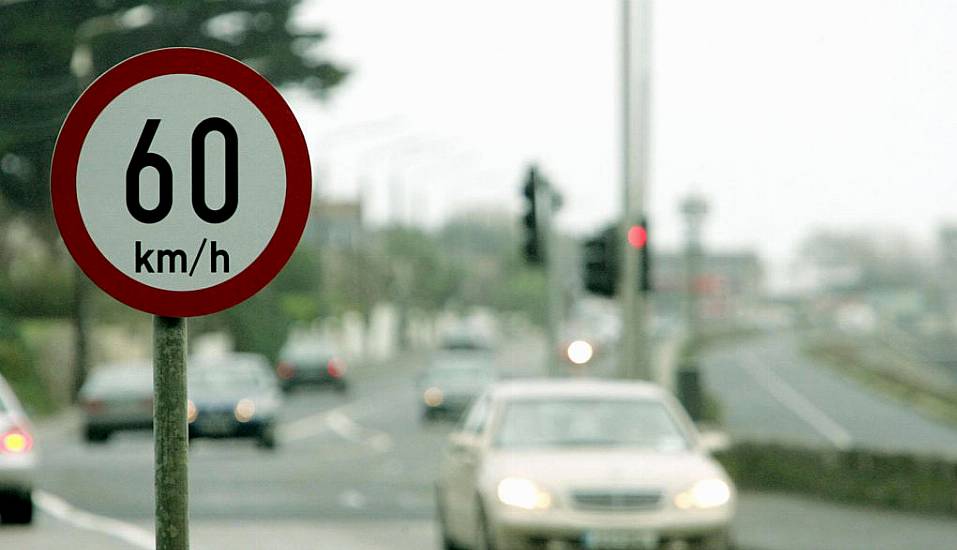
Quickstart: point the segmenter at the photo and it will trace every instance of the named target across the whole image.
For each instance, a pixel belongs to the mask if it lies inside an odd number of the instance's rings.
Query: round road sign
[[[52,201],[57,224],[67,247],[83,271],[103,290],[126,305],[158,315],[182,317],[208,314],[228,308],[255,294],[279,272],[294,250],[304,229],[311,201],[311,173],[305,140],[292,112],[275,88],[255,71],[235,59],[211,51],[188,48],[169,48],[144,53],[123,61],[99,77],[78,99],[62,126],[53,156],[51,179]]]

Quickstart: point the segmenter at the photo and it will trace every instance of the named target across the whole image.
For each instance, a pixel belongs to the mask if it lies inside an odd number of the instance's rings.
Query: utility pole
[[[688,337],[693,343],[699,335],[697,285],[701,270],[702,251],[701,238],[701,231],[704,218],[708,211],[707,201],[699,195],[690,195],[681,202],[680,211],[685,218],[686,228],[686,243],[685,252],[686,274],[686,292],[685,309]]]
[[[700,276],[702,259],[701,230],[703,221],[708,209],[707,203],[703,197],[692,194],[685,198],[680,205],[680,211],[686,222],[686,247],[685,251],[686,273],[686,296],[685,303],[687,323],[686,329],[688,342],[692,344],[692,349],[697,345],[699,334],[698,281]],[[703,418],[704,408],[703,384],[696,354],[683,357],[676,373],[675,385],[679,399],[693,420],[698,421]]]
[[[559,336],[564,311],[557,240],[554,228],[554,217],[561,203],[561,198],[533,163],[529,168],[522,191],[526,201],[526,211],[522,218],[525,231],[522,250],[524,258],[529,264],[543,266],[546,278],[546,349],[544,370],[550,376],[557,376],[560,366],[558,356]]]
[[[649,310],[649,296],[640,291],[641,252],[628,244],[626,236],[629,228],[645,219],[647,196],[646,192],[649,161],[650,128],[651,16],[650,0],[621,0],[622,64],[622,164],[623,213],[618,244],[622,249],[621,292],[622,327],[619,373],[621,378],[651,380],[650,339],[647,333]]]

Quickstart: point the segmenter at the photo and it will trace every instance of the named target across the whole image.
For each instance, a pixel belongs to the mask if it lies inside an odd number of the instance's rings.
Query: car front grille
[[[628,511],[649,510],[657,508],[660,504],[662,499],[662,493],[658,490],[579,490],[572,493],[572,501],[577,508],[596,510],[613,510]]]

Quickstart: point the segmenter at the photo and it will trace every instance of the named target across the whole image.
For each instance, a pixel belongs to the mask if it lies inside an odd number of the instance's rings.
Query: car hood
[[[702,479],[716,477],[727,480],[727,476],[719,464],[710,456],[692,451],[657,452],[653,451],[606,448],[602,449],[555,449],[543,450],[499,451],[489,454],[483,469],[483,482],[492,485],[507,477],[523,477],[551,488],[649,486],[676,491],[684,490],[691,484]]]

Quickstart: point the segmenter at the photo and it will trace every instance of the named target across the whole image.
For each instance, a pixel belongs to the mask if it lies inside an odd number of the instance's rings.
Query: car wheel
[[[87,427],[85,433],[85,438],[88,443],[97,444],[105,443],[109,438],[111,434],[109,430],[103,429],[101,428]]]
[[[268,450],[274,450],[277,444],[275,432],[275,428],[271,425],[268,426],[263,428],[262,429],[259,434],[257,443],[260,448]]]
[[[17,524],[24,525],[32,523],[33,517],[33,504],[31,494],[29,492],[12,495],[4,502],[0,508],[0,522],[7,524]]]
[[[475,541],[473,545],[473,550],[496,550],[497,548],[492,530],[483,506],[480,501],[477,505],[478,510],[477,517],[477,524],[475,530]]]
[[[447,525],[445,508],[441,494],[441,490],[436,486],[436,509],[438,526],[441,545],[442,550],[463,550],[462,547],[455,543],[450,537]]]

